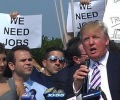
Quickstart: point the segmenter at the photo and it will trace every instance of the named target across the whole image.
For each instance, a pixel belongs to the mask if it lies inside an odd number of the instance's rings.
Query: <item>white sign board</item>
[[[111,40],[115,40],[116,42],[120,42],[120,0],[108,0],[105,12],[103,20],[106,25],[108,28],[108,30],[109,36]]]
[[[41,47],[42,35],[42,15],[34,15],[24,16],[20,16],[20,15],[15,18],[11,18],[9,14],[4,14],[0,13],[0,42],[5,44],[5,46],[7,49],[11,49],[13,47],[17,45],[26,45],[30,47],[31,48],[39,48]]]
[[[105,9],[105,0],[93,0],[95,1],[91,1],[89,5],[83,5],[79,3],[81,2],[74,2],[74,11],[75,25],[75,32],[79,32],[81,28],[86,22],[94,20],[102,20],[103,18],[104,13]],[[73,32],[72,21],[72,16],[71,7],[71,3],[69,3],[68,13],[67,22],[67,32]]]

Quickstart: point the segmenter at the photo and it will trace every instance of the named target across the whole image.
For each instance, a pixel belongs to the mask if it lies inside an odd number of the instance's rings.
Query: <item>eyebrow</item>
[[[29,58],[27,59],[21,59],[19,60],[23,62],[27,60],[29,61],[32,61],[33,58]]]

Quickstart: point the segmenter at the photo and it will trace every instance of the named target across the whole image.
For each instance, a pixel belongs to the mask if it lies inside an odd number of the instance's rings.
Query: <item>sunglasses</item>
[[[65,58],[63,57],[51,56],[49,56],[47,60],[51,61],[52,62],[56,62],[58,59],[60,63],[64,63],[65,62]]]

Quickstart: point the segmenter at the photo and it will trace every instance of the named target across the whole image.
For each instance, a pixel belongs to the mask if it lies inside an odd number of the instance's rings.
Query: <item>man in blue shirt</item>
[[[25,86],[25,90],[26,92],[32,90],[30,89],[35,89],[36,91],[36,100],[44,100],[44,96],[43,95],[45,91],[47,88],[42,85],[35,82],[31,80],[30,79],[29,77],[32,72],[33,68],[32,56],[30,52],[30,50],[27,46],[23,45],[18,45],[20,46],[16,46],[12,48],[8,56],[8,65],[9,67],[12,71],[12,76],[16,82],[16,80],[17,80],[24,84]]]

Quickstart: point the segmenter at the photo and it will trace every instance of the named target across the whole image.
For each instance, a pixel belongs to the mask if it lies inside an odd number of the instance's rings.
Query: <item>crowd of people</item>
[[[18,45],[14,47],[10,50],[8,54],[6,53],[6,49],[2,43],[0,43],[0,95],[1,93],[0,99],[3,100],[7,100],[11,98],[13,100],[21,100],[22,95],[26,92],[28,92],[32,89],[36,90],[36,94],[35,96],[36,100],[44,100],[45,98],[43,94],[44,94],[46,90],[53,87],[57,90],[62,89],[66,94],[66,99],[70,98],[74,96],[78,96],[78,100],[82,100],[82,96],[79,97],[80,94],[91,93],[90,91],[91,89],[94,93],[94,89],[100,91],[100,99],[99,96],[98,96],[91,100],[106,100],[105,98],[108,100],[118,100],[120,96],[119,89],[120,82],[119,78],[120,64],[119,60],[120,60],[119,48],[117,47],[113,48],[114,46],[111,47],[109,38],[107,28],[102,21],[90,21],[82,27],[78,36],[71,39],[67,44],[67,48],[68,49],[64,50],[58,47],[49,47],[45,52],[44,57],[42,61],[44,68],[39,70],[40,65],[35,62],[31,53],[30,48],[24,45]],[[94,78],[99,78],[98,80],[93,81],[98,83],[94,83],[93,87],[91,87],[91,82],[93,75],[94,72],[96,72],[93,65],[96,63],[99,63],[98,67],[98,71],[100,72],[99,76],[94,76]],[[103,96],[101,91],[104,91],[105,97],[104,96]]]
[[[77,37],[73,37],[68,41],[66,49],[60,48],[56,46],[47,48],[44,54],[44,56],[41,62],[43,66],[40,66],[32,56],[31,51],[29,47],[24,45],[18,45],[14,47],[7,53],[4,44],[0,43],[0,100],[22,100],[22,97],[28,93],[34,90],[35,92],[34,96],[29,100],[45,100],[44,93],[54,87],[56,91],[60,89],[65,93],[66,96],[64,100],[71,98],[75,96],[79,100],[119,100],[120,94],[120,77],[119,79],[120,71],[120,49],[118,45],[114,42],[109,40],[108,29],[102,21],[91,21],[83,25]],[[85,4],[89,4],[90,0],[80,0],[81,3]],[[11,17],[15,18],[18,13],[19,12],[15,12],[10,14]]]

